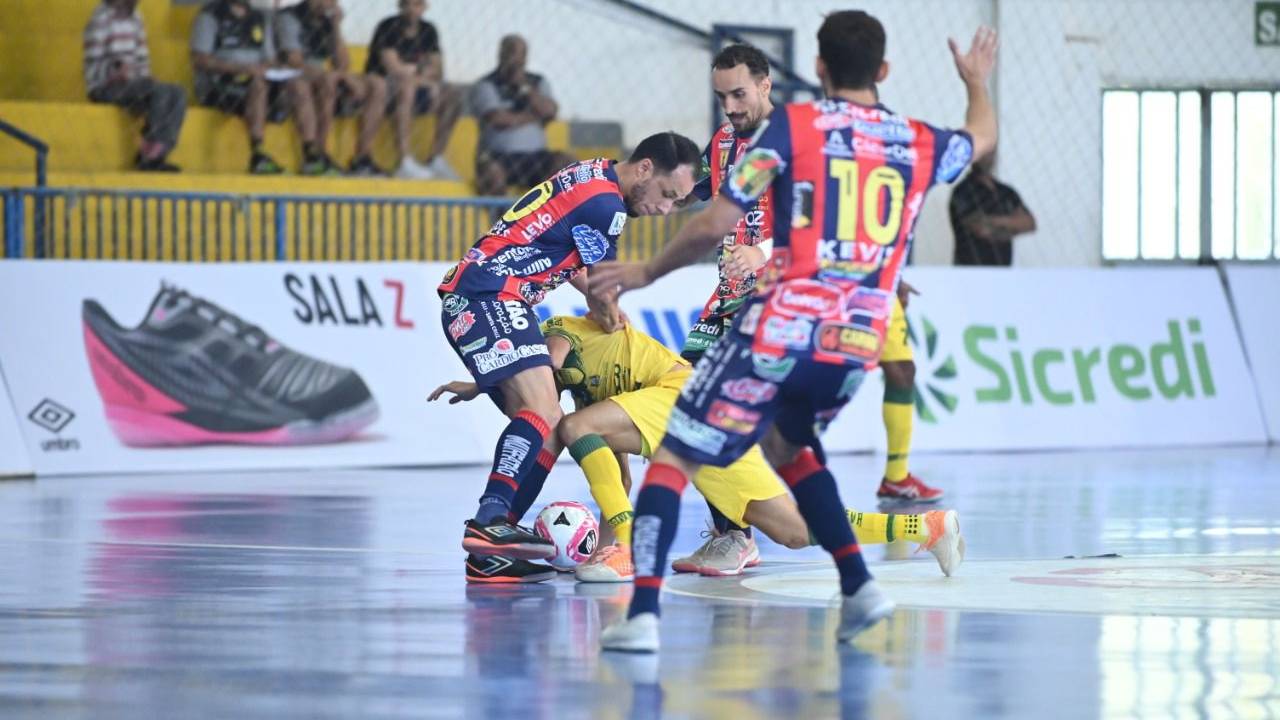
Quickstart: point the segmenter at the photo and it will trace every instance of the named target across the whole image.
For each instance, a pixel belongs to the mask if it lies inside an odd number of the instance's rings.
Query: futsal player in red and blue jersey
[[[709,207],[689,221],[658,257],[646,264],[610,264],[593,270],[591,291],[608,300],[695,261],[718,242],[765,193],[772,193],[775,217],[773,254],[759,275],[755,296],[736,316],[733,329],[708,351],[683,389],[639,495],[633,527],[634,590],[627,618],[601,633],[605,650],[657,651],[659,596],[667,553],[674,538],[681,495],[691,475],[702,465],[727,466],[756,441],[790,488],[811,532],[836,562],[843,599],[837,637],[842,643],[892,613],[894,605],[872,580],[844,514],[834,478],[810,449],[816,424],[832,419],[854,394],[866,372],[879,358],[898,280],[925,193],[936,182],[952,182],[973,159],[994,149],[997,124],[986,86],[996,56],[995,32],[981,27],[967,53],[949,43],[969,100],[964,129],[951,132],[896,114],[876,102],[875,85],[886,77],[884,28],[876,19],[859,10],[828,14],[819,32],[817,70],[828,96],[826,100],[776,108]]]
[[[468,551],[467,579],[476,582],[519,582],[543,579],[548,568],[524,561],[554,556],[553,544],[516,523],[533,503],[560,450],[552,434],[562,415],[548,351],[532,306],[567,281],[586,294],[588,267],[616,258],[618,240],[629,216],[665,215],[692,191],[699,150],[688,138],[667,131],[644,139],[625,163],[598,158],[569,165],[522,196],[446,275],[438,288],[442,301],[442,324],[449,342],[481,389],[485,391],[511,420],[498,439],[491,471],[475,517],[466,523],[462,548]],[[617,305],[588,297],[588,305],[602,318],[618,318]]]

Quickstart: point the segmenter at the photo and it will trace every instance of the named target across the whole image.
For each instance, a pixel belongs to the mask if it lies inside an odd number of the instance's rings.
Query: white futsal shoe
[[[936,559],[945,576],[950,577],[963,561],[965,553],[965,541],[960,531],[957,511],[951,510],[946,511],[932,511],[925,513],[924,519],[930,534],[930,540],[919,547],[928,550]]]
[[[703,534],[707,539],[702,546],[689,555],[673,561],[671,567],[677,573],[698,573],[708,576],[728,576],[741,574],[745,568],[754,567],[760,564],[760,556],[754,537],[748,537],[740,530],[731,530],[723,535],[716,534],[714,530],[709,530]]]
[[[659,647],[659,619],[655,613],[640,613],[633,617],[614,624],[601,631],[601,648],[606,651],[614,651],[644,653],[655,653]]]
[[[704,576],[739,576],[745,568],[758,565],[760,561],[760,554],[753,536],[749,537],[739,530],[730,530],[724,534],[709,540],[705,547],[697,571]]]
[[[845,643],[852,641],[859,633],[891,615],[896,607],[894,602],[883,593],[873,579],[869,579],[852,595],[843,597],[840,613],[840,624],[837,631],[838,642]]]

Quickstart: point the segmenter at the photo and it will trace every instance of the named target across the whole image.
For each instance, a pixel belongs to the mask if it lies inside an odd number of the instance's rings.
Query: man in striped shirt
[[[94,102],[116,104],[146,118],[141,146],[136,161],[137,169],[144,171],[176,172],[180,169],[165,160],[177,142],[186,111],[186,93],[180,86],[156,81],[152,78],[145,28],[137,8],[138,0],[104,0],[95,10],[84,32],[84,71],[89,100]]]

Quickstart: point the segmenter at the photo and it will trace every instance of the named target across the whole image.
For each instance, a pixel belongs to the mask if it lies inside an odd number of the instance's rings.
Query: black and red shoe
[[[489,524],[483,525],[473,519],[466,522],[462,548],[469,553],[481,556],[491,556],[496,555],[527,560],[548,559],[555,556],[556,550],[553,542],[541,536],[530,529],[504,520],[497,520]]]
[[[495,584],[536,583],[554,578],[557,574],[556,570],[548,565],[529,562],[521,559],[497,555],[481,556],[472,554],[466,558],[466,582],[471,583]]]

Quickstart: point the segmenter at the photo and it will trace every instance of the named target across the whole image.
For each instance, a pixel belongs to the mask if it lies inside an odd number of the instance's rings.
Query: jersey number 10
[[[881,246],[889,245],[897,238],[901,226],[905,184],[902,174],[891,166],[879,166],[870,170],[864,183],[860,184],[859,163],[855,160],[834,158],[829,161],[829,175],[837,181],[838,189],[837,239],[846,242],[868,239]],[[884,212],[882,199],[885,190],[888,191],[888,213]]]

